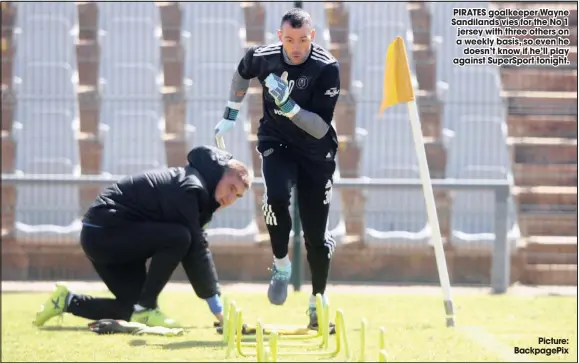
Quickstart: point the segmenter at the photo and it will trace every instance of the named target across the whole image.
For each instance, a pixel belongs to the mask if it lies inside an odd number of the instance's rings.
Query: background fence
[[[504,263],[494,265],[496,287],[510,281],[535,284],[577,284],[577,3],[521,3],[301,2],[301,6],[312,15],[317,41],[340,61],[342,89],[334,120],[340,144],[329,228],[339,242],[331,278],[335,280],[409,283],[438,281],[423,193],[417,186],[399,187],[408,179],[419,185],[418,167],[406,106],[396,106],[378,117],[386,48],[396,36],[404,37],[414,82],[431,177],[445,188],[435,188],[437,207],[452,283],[490,283],[493,247]],[[213,130],[226,105],[232,73],[249,45],[274,42],[282,14],[296,4],[291,2],[215,3],[164,2],[98,3],[2,2],[2,262],[4,278],[38,279],[95,277],[78,247],[79,219],[102,186],[95,177],[129,174],[151,168],[183,165],[187,151],[195,145],[213,144]],[[544,27],[562,30],[555,45],[546,46],[547,54],[564,49],[560,65],[495,66],[481,65],[457,66],[452,59],[466,57],[463,46],[457,45],[457,27],[452,25],[455,8],[485,8],[507,7],[565,9],[570,13],[560,17],[565,25]],[[248,196],[216,216],[208,231],[221,276],[225,280],[265,280],[271,256],[260,206],[263,190],[259,182]],[[257,178],[261,176],[260,161],[255,149],[255,136],[261,115],[261,87],[252,81],[237,127],[227,136],[227,146],[235,156],[252,167]],[[362,188],[351,180],[388,180],[380,187]],[[93,176],[92,182],[70,182],[80,176]],[[507,193],[497,193],[491,185],[507,185]],[[471,188],[451,186],[455,183],[478,185]],[[49,182],[51,175],[62,182]]]

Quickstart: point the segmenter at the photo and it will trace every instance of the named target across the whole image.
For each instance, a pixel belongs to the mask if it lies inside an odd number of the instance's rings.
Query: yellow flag
[[[404,42],[401,37],[397,37],[388,47],[386,58],[382,101],[379,113],[381,114],[386,108],[402,102],[406,103],[415,99],[414,92],[411,81],[410,70],[408,63]]]

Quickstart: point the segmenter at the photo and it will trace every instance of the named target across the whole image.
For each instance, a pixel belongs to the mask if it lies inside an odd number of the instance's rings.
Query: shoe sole
[[[274,296],[272,285],[269,285],[268,292],[268,298],[271,304],[279,306],[283,305],[287,299],[287,287],[289,286],[286,286],[285,293],[278,299],[277,300],[278,296]]]

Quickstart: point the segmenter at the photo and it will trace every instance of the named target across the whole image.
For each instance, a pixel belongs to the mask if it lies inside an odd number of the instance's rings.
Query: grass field
[[[577,296],[499,296],[454,294],[457,319],[457,328],[445,328],[441,295],[367,294],[333,293],[331,297],[332,310],[340,307],[345,313],[348,337],[353,353],[358,356],[360,318],[365,317],[368,321],[367,361],[377,361],[378,330],[381,325],[386,328],[386,346],[389,361],[558,361],[577,361]],[[2,293],[2,361],[226,361],[221,338],[212,327],[213,320],[206,305],[191,292],[177,292],[167,291],[161,295],[160,306],[188,327],[186,334],[179,337],[133,336],[127,335],[99,336],[87,330],[86,320],[67,315],[59,327],[57,319],[49,321],[42,330],[32,326],[31,321],[40,304],[46,299],[48,293]],[[285,307],[270,306],[264,292],[226,292],[243,309],[244,317],[251,324],[259,317],[266,323],[291,324],[306,324],[306,292],[291,294]],[[513,355],[514,347],[550,347],[538,344],[538,337],[567,338],[569,354],[551,355]],[[279,361],[308,361],[289,357],[280,357]],[[256,360],[233,357],[228,361],[252,361]],[[345,357],[341,354],[333,361],[344,361]],[[95,295],[108,295],[99,291]]]

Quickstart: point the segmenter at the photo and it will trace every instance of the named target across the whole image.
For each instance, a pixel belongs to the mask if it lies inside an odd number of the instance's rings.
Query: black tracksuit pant
[[[83,226],[81,233],[81,245],[100,277],[115,297],[114,299],[92,297],[84,295],[74,295],[66,311],[77,316],[96,320],[105,318],[130,320],[135,303],[147,308],[156,308],[158,296],[169,280],[173,272],[190,250],[192,241],[189,231],[183,225],[167,223],[141,222],[112,227]],[[148,272],[146,266],[146,260],[151,259]]]
[[[266,224],[269,232],[273,253],[276,258],[283,258],[288,254],[289,236],[292,226],[292,221],[289,208],[292,188],[296,185],[299,212],[304,234],[307,258],[312,277],[312,294],[324,294],[329,273],[331,256],[335,248],[335,242],[327,230],[328,218],[332,192],[333,176],[336,166],[333,155],[324,159],[316,160],[300,154],[287,145],[272,141],[260,141],[257,148],[262,160],[262,172],[265,183],[264,203],[262,207]]]

